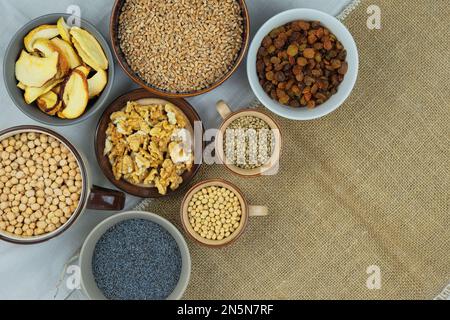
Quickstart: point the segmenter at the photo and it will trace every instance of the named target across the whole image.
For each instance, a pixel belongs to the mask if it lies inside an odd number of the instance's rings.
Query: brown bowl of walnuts
[[[97,160],[104,174],[115,186],[129,194],[143,198],[157,198],[170,195],[186,186],[194,177],[200,168],[203,149],[203,130],[200,117],[192,106],[185,99],[166,98],[153,94],[144,89],[139,89],[123,95],[115,100],[105,111],[100,120],[97,127],[95,147]],[[198,132],[201,138],[197,139]]]
[[[49,240],[61,234],[74,224],[86,209],[110,210],[117,211],[124,209],[125,195],[121,192],[106,189],[91,185],[88,165],[84,158],[70,142],[57,133],[45,128],[34,126],[21,126],[3,130],[0,135],[0,239],[17,244],[34,244]]]

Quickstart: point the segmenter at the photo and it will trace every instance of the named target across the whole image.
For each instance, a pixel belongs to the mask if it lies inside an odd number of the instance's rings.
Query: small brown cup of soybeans
[[[94,186],[90,183],[90,176],[87,161],[71,143],[62,136],[48,129],[35,126],[20,126],[4,130],[0,134],[0,240],[18,244],[38,244],[56,237],[71,227],[86,209],[118,211],[124,209],[125,195],[121,192]]]
[[[219,248],[227,246],[233,243],[244,233],[250,217],[259,217],[268,215],[268,208],[264,206],[257,206],[249,205],[241,191],[234,185],[227,181],[218,179],[201,182],[191,188],[186,195],[183,200],[181,208],[181,217],[183,228],[193,240],[205,246],[212,248]]]
[[[272,117],[265,113],[256,109],[243,109],[236,112],[232,112],[229,106],[225,101],[221,100],[216,105],[217,111],[223,119],[223,121],[215,140],[215,146],[216,154],[221,164],[223,164],[232,172],[242,177],[257,177],[267,175],[273,175],[278,172],[282,146],[281,128]]]

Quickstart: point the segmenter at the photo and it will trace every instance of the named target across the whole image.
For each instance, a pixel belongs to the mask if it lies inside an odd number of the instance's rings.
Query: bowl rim
[[[198,121],[202,122],[201,118],[193,106],[186,100],[182,98],[173,98],[161,96],[148,91],[143,88],[138,89],[127,92],[119,96],[106,107],[99,119],[95,131],[94,146],[96,159],[99,166],[106,178],[116,187],[120,190],[128,194],[141,198],[154,199],[166,198],[174,195],[188,187],[188,186],[198,173],[203,163],[197,164],[193,166],[190,180],[183,181],[179,188],[174,191],[170,190],[165,195],[157,194],[150,196],[146,193],[146,189],[154,189],[157,187],[139,187],[127,182],[122,179],[118,181],[114,178],[110,165],[106,168],[103,164],[106,157],[100,149],[99,139],[102,134],[100,130],[103,123],[107,121],[106,117],[116,103],[120,100],[131,96],[135,94],[141,94],[147,96],[136,100],[150,98],[162,99],[172,103],[186,115],[183,108],[179,106],[181,102],[184,107],[189,107],[190,110],[195,118],[194,121]],[[203,140],[204,128],[202,124],[202,140],[201,145],[202,153],[205,148],[205,141]],[[195,143],[195,135],[194,137],[194,145]]]
[[[244,20],[244,28],[241,51],[233,64],[233,67],[211,86],[203,89],[189,92],[184,92],[176,93],[162,90],[149,85],[134,72],[125,60],[124,56],[120,48],[120,44],[118,40],[117,34],[118,16],[122,7],[122,2],[125,0],[115,0],[110,20],[110,38],[114,54],[121,68],[132,81],[148,91],[165,97],[178,98],[195,97],[209,92],[217,88],[230,78],[237,70],[239,68],[246,57],[250,42],[250,17],[247,5],[245,0],[237,0],[241,7]]]
[[[106,39],[94,24],[85,19],[80,17],[81,24],[86,26],[95,31],[95,37],[99,42],[108,59],[108,82],[105,88],[101,94],[97,99],[89,108],[94,109],[87,115],[84,114],[76,119],[62,119],[63,121],[57,123],[53,121],[53,116],[48,116],[49,120],[42,119],[26,111],[26,107],[36,107],[33,105],[25,105],[25,101],[16,99],[14,94],[7,81],[8,76],[6,69],[7,62],[5,58],[11,51],[13,46],[16,42],[19,34],[28,30],[31,31],[40,20],[52,18],[58,19],[58,18],[62,17],[66,18],[72,16],[67,13],[51,13],[45,15],[39,16],[28,22],[16,31],[9,42],[6,48],[3,61],[3,77],[6,90],[10,98],[19,110],[25,115],[31,119],[41,124],[58,127],[66,127],[82,123],[97,113],[107,102],[113,87],[115,76],[114,56]]]
[[[335,17],[322,11],[306,8],[297,8],[284,11],[274,16],[262,25],[254,37],[250,46],[247,61],[247,74],[250,85],[254,93],[258,99],[266,108],[284,118],[295,120],[306,121],[318,119],[330,114],[339,108],[347,99],[353,90],[357,80],[359,68],[359,55],[356,43],[352,35],[346,26]],[[345,46],[346,51],[354,54],[355,59],[350,61],[347,55],[347,61],[353,64],[352,71],[345,76],[344,81],[348,78],[348,90],[342,91],[337,100],[331,104],[330,100],[312,110],[316,110],[315,114],[306,115],[295,113],[295,110],[302,110],[306,108],[294,108],[280,104],[267,95],[263,90],[259,82],[259,78],[256,72],[256,56],[262,40],[271,30],[275,28],[296,20],[319,21],[323,24],[329,24],[323,21],[325,19],[334,23],[345,36],[350,45]],[[277,21],[292,15],[308,15],[308,18],[304,18],[291,19],[286,22],[280,23]],[[336,33],[336,30],[329,28],[331,32]],[[294,111],[288,115],[288,110]],[[335,96],[340,92],[338,87],[338,92]]]
[[[61,235],[66,231],[69,230],[82,215],[84,211],[89,198],[90,190],[88,170],[82,156],[74,145],[66,138],[53,130],[38,126],[32,125],[23,125],[12,127],[0,131],[0,137],[10,134],[14,135],[18,133],[31,132],[45,134],[54,138],[65,145],[72,153],[76,159],[81,171],[83,186],[82,194],[80,198],[78,206],[66,223],[65,223],[54,231],[40,236],[34,236],[21,239],[20,237],[13,237],[9,236],[3,232],[0,232],[0,240],[19,245],[31,245],[43,243],[53,239]]]
[[[185,281],[182,282],[183,270],[181,270],[179,282],[175,288],[174,291],[179,287],[180,293],[178,296],[172,297],[172,299],[181,299],[188,287],[191,278],[192,268],[192,259],[188,244],[184,236],[178,228],[171,222],[165,218],[155,213],[144,211],[132,210],[116,214],[102,221],[93,228],[85,239],[81,248],[79,258],[79,267],[82,269],[84,258],[86,258],[87,251],[87,246],[91,240],[92,242],[94,236],[96,236],[100,229],[113,221],[115,222],[109,228],[121,222],[136,219],[144,219],[150,221],[159,225],[171,235],[177,243],[182,257],[183,259],[183,252],[185,253],[186,261],[181,262],[186,265],[185,276],[186,276]],[[90,300],[92,298],[86,288],[85,284],[86,280],[83,271],[81,269],[81,284],[84,292]],[[95,246],[98,242],[98,239],[93,248],[95,251]]]

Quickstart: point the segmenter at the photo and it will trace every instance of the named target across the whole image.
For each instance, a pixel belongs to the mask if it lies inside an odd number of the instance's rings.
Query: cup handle
[[[88,201],[87,208],[89,209],[96,210],[119,211],[124,209],[126,196],[123,192],[108,189],[94,185],[91,189]]]
[[[266,206],[249,206],[249,216],[252,217],[259,217],[266,216],[269,214],[268,209]]]
[[[221,100],[216,103],[216,108],[221,117],[224,119],[232,112],[230,108],[226,102],[222,100]]]

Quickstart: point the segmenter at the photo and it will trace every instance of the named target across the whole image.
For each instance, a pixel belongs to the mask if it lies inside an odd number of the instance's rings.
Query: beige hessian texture
[[[248,180],[231,175],[221,166],[204,166],[197,180],[220,177],[231,181],[241,188],[251,203],[268,205],[271,215],[266,218],[252,218],[245,235],[233,246],[219,250],[208,249],[189,241],[193,262],[192,279],[185,297],[191,299],[433,299],[450,281],[450,212],[449,208],[450,172],[450,42],[448,38],[450,27],[450,2],[446,1],[383,1],[365,1],[345,20],[359,47],[361,64],[359,80],[351,97],[337,112],[320,120],[311,122],[295,122],[279,118],[284,139],[284,150],[279,175]],[[179,211],[182,194],[176,197],[148,204],[145,209],[158,213],[180,226]],[[368,5],[378,4],[382,11],[382,30],[369,30],[366,26]],[[368,290],[366,269],[372,265],[380,266],[382,274],[382,290]]]

